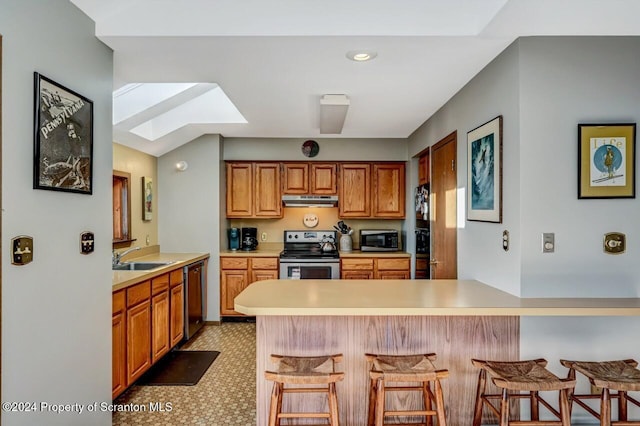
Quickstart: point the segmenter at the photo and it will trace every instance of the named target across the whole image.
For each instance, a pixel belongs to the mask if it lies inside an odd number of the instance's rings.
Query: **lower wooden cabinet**
[[[112,398],[114,399],[138,379],[155,363],[181,341],[184,335],[184,286],[181,268],[112,293]]]
[[[238,295],[250,284],[257,281],[278,278],[278,266],[279,259],[276,257],[221,257],[221,301],[220,312],[221,316],[242,316],[244,315],[234,310],[234,299]]]
[[[112,295],[112,391],[112,398],[114,398],[125,390],[127,386],[126,363],[126,294],[125,290],[120,290]]]
[[[341,259],[341,279],[410,279],[410,260],[408,257],[394,258],[379,258],[356,257],[352,258],[345,258]]]

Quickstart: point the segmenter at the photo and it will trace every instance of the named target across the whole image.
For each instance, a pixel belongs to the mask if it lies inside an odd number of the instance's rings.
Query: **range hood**
[[[282,198],[283,205],[286,207],[336,207],[338,202],[338,196],[318,195],[283,195]]]

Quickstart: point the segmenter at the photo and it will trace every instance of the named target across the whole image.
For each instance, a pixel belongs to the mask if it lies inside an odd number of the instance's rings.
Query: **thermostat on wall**
[[[319,221],[319,219],[317,215],[312,213],[304,214],[303,223],[307,228],[312,228],[317,226]]]

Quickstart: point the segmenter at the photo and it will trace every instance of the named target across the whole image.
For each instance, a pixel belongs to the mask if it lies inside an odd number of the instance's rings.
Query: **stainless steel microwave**
[[[399,232],[396,230],[382,230],[360,230],[360,251],[399,251]]]

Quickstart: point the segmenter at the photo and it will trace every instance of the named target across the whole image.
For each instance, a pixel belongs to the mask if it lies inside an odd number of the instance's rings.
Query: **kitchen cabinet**
[[[127,309],[126,313],[127,355],[127,386],[131,385],[137,379],[151,366],[151,285],[150,281],[145,281],[126,289]]]
[[[179,269],[170,273],[170,328],[169,332],[170,340],[170,346],[172,347],[178,344],[182,339],[184,335],[184,288],[183,271]]]
[[[339,217],[344,218],[404,219],[405,215],[405,163],[341,163],[340,167],[339,180]]]
[[[426,152],[419,157],[418,164],[418,184],[421,185],[428,184],[430,180],[430,159],[429,152]]]
[[[344,218],[368,218],[371,214],[370,196],[371,188],[371,165],[367,163],[341,163],[339,170],[339,217]]]
[[[243,316],[243,314],[239,313],[234,310],[234,299],[239,294],[249,285],[253,282],[268,279],[278,279],[278,257],[221,257],[221,303],[220,312],[222,316]]]
[[[226,167],[226,217],[231,218],[277,218],[282,217],[281,186],[280,163],[236,162],[227,162]]]
[[[394,258],[387,257],[381,258],[356,257],[352,258],[345,258],[341,259],[341,279],[410,279],[410,260],[408,257]]]
[[[308,162],[306,163],[283,163],[283,194],[298,194],[302,195],[306,194],[319,195],[337,195],[337,163],[322,163]]]
[[[169,274],[167,273],[151,280],[151,301],[152,323],[151,329],[152,341],[152,357],[151,362],[154,363],[167,353],[170,348],[170,312],[169,289]]]
[[[112,294],[112,398],[114,399],[125,390],[127,386],[126,365],[126,295],[125,290],[121,290]]]

